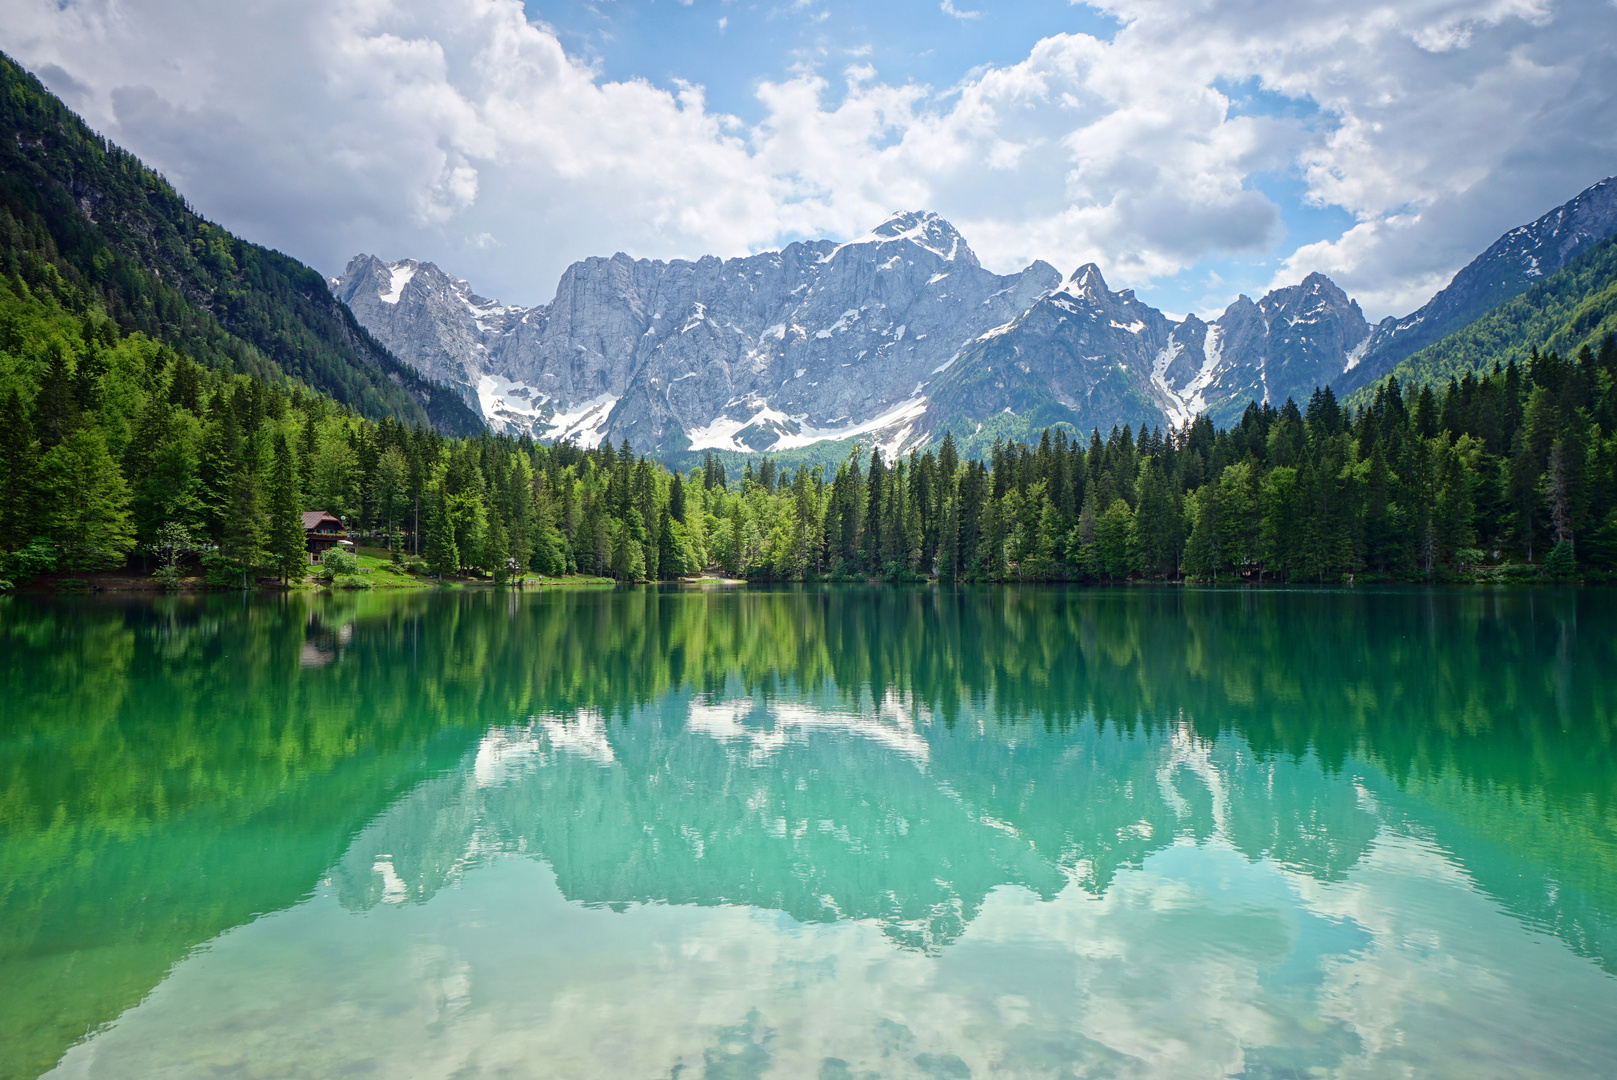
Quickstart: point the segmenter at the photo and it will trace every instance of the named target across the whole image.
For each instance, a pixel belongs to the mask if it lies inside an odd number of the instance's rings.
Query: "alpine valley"
[[[1501,237],[1419,311],[1370,325],[1356,302],[1322,273],[1254,300],[1242,295],[1215,319],[1172,318],[1126,290],[1112,291],[1093,262],[1066,276],[1042,261],[1003,277],[983,268],[962,235],[936,213],[900,212],[852,242],[811,241],[743,258],[655,261],[617,255],[583,260],[566,269],[551,303],[530,308],[501,304],[430,262],[355,256],[331,288],[376,340],[427,378],[449,384],[496,430],[594,446],[605,439],[668,456],[685,451],[783,452],[856,437],[896,455],[952,431],[968,445],[1066,422],[1081,432],[1123,425],[1182,426],[1201,413],[1220,426],[1238,419],[1250,402],[1305,401],[1319,386],[1350,394],[1540,281],[1617,232],[1617,182],[1608,178],[1540,218]]]

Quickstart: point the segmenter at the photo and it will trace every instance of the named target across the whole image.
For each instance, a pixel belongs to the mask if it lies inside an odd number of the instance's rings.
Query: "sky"
[[[618,251],[656,259],[743,255],[810,238],[852,239],[901,209],[935,210],[957,226],[987,268],[1008,273],[1040,258],[1067,272],[1088,261],[1166,312],[1215,314],[1242,292],[1254,297],[1322,270],[1358,299],[1370,319],[1412,312],[1499,235],[1544,213],[1617,169],[1617,0],[1097,0],[977,0],[236,0],[0,0],[0,45],[95,127],[161,171],[206,217],[334,275],[357,253],[429,260],[505,303],[546,303],[571,261]]]

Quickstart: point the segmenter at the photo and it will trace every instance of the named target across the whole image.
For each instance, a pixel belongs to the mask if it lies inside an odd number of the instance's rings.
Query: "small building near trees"
[[[306,545],[310,564],[322,564],[328,550],[340,544],[346,544],[346,529],[338,517],[323,511],[308,511],[302,513],[302,522],[306,537]]]

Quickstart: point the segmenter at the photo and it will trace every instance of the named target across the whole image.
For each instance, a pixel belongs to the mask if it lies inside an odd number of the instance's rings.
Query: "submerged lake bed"
[[[1606,1077],[1617,1054],[1617,614],[1601,590],[652,587],[138,600],[11,598],[0,613],[0,1077],[290,1076],[541,1077]]]

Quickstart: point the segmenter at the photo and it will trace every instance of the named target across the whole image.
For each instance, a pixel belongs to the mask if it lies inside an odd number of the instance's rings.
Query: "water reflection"
[[[148,1002],[68,1057],[63,1069],[127,1075],[173,1068],[175,1046],[242,1069],[230,980],[280,998],[253,1013],[276,1038],[275,1060],[353,1067],[380,1045],[488,1072],[472,1033],[508,1040],[511,1059],[561,1062],[635,1031],[619,1073],[966,1075],[1241,1073],[1420,1066],[1421,1019],[1475,1032],[1494,1054],[1507,1009],[1542,1018],[1544,1037],[1513,1029],[1509,1058],[1523,1071],[1579,1076],[1589,1052],[1615,1049],[1609,1024],[1576,1016],[1577,1001],[1613,1003],[1617,858],[1610,668],[1617,639],[1603,596],[1571,594],[844,590],[706,593],[627,591],[512,597],[475,594],[121,605],[11,603],[2,616],[0,982],[41,992],[0,996],[10,1075],[36,1076],[87,1030],[132,1006],[196,945],[209,941]],[[317,1050],[320,1008],[357,1011],[364,1023]],[[838,1042],[805,1017],[811,1003],[840,1020]],[[430,984],[435,1020],[397,999]],[[1555,934],[1553,958],[1523,926]],[[315,972],[330,989],[297,994]]]

